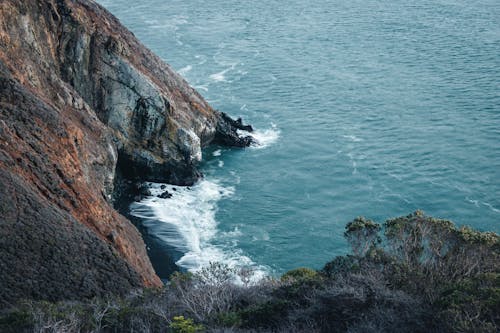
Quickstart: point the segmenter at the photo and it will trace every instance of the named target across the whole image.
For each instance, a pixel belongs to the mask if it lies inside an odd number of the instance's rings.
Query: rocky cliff
[[[22,298],[31,298],[52,300],[98,296],[110,293],[121,293],[138,286],[157,286],[161,284],[148,259],[143,240],[133,225],[113,209],[111,201],[118,174],[129,179],[164,181],[177,184],[190,184],[200,177],[195,164],[201,160],[201,148],[213,142],[241,147],[250,144],[251,137],[239,138],[235,129],[243,125],[212,109],[200,95],[166,64],[146,48],[106,10],[90,0],[2,0],[0,4],[0,305]]]

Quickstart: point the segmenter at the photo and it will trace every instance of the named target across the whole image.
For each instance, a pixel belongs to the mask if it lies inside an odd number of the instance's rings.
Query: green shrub
[[[189,272],[184,272],[186,273],[180,272],[174,272],[170,277],[170,282],[173,287],[182,287],[191,284],[193,280],[193,274]]]
[[[21,332],[27,330],[33,326],[33,318],[31,313],[27,309],[23,307],[24,308],[17,308],[9,310],[4,313],[0,313],[0,332],[10,333],[14,333]]]
[[[463,332],[497,332],[500,327],[500,273],[488,273],[452,284],[442,293],[441,297],[436,303],[441,310],[441,315],[444,319],[443,322],[447,323],[451,330]]]
[[[358,257],[364,256],[367,252],[381,242],[381,239],[379,235],[379,231],[381,230],[381,226],[377,223],[363,217],[358,217],[347,224],[345,228],[344,236],[347,240],[351,246],[354,255]]]
[[[326,264],[322,270],[323,274],[331,278],[337,276],[335,275],[350,273],[356,273],[360,271],[360,268],[358,259],[352,256],[346,255],[348,256],[340,256],[336,257],[331,261]]]
[[[239,313],[235,312],[227,312],[225,313],[220,313],[217,315],[216,322],[219,325],[223,327],[238,327],[242,325],[242,319]]]
[[[175,317],[174,317],[172,322],[170,325],[170,327],[174,333],[193,333],[205,331],[203,325],[199,324],[195,324],[193,320],[189,318],[184,318],[184,316],[177,316]]]
[[[243,321],[243,326],[250,328],[277,328],[286,320],[289,308],[290,308],[290,302],[282,299],[277,299],[261,304],[251,305],[239,313]]]
[[[281,281],[285,282],[288,281],[294,281],[299,282],[317,279],[319,275],[317,271],[309,268],[302,267],[300,268],[294,269],[289,271],[285,273],[281,276]]]

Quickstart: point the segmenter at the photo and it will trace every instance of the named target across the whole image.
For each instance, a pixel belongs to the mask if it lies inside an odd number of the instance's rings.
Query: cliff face
[[[118,166],[125,177],[132,179],[165,181],[178,184],[190,184],[199,177],[195,165],[201,158],[201,148],[213,141],[236,146],[249,145],[251,138],[238,138],[235,130],[238,124],[212,109],[196,91],[144,46],[110,14],[90,0],[3,0],[0,7],[0,304],[19,298],[42,298],[51,300],[86,297],[126,291],[133,287],[162,285],[150,264],[143,241],[133,225],[114,210],[110,202]]]

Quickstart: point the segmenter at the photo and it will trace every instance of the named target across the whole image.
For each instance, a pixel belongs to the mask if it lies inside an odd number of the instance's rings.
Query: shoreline
[[[169,280],[170,275],[178,271],[182,272],[186,270],[177,265],[176,261],[180,259],[183,254],[167,244],[163,242],[152,232],[152,228],[148,227],[143,223],[145,219],[134,216],[130,214],[130,205],[136,201],[134,198],[137,190],[134,189],[134,184],[126,180],[122,180],[117,193],[118,194],[114,201],[114,207],[119,213],[130,221],[139,231],[146,246],[147,254],[156,273],[164,283]]]

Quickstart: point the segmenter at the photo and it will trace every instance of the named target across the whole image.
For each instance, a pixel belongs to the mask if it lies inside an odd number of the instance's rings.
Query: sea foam
[[[228,72],[235,69],[236,64],[232,64],[231,66],[217,73],[212,74],[208,77],[212,80],[216,82],[223,82],[227,81],[225,75]]]
[[[249,135],[256,141],[251,147],[258,149],[266,148],[273,144],[278,140],[280,135],[280,131],[275,124],[271,124],[271,128],[266,129],[262,130],[261,129],[257,129],[252,132],[243,131],[238,129],[238,134],[241,136],[245,136]]]
[[[227,238],[230,233],[223,234],[217,229],[218,224],[215,217],[217,210],[217,204],[220,199],[230,197],[234,192],[234,188],[220,185],[214,181],[204,179],[191,187],[185,187],[155,183],[148,183],[152,196],[145,198],[139,202],[133,203],[130,208],[131,215],[142,218],[146,226],[152,223],[164,223],[164,232],[154,235],[183,254],[176,264],[181,267],[193,272],[207,266],[212,262],[221,262],[232,268],[251,268],[254,272],[253,279],[259,279],[265,276],[265,269],[256,265],[253,261],[234,245],[238,243],[231,239],[224,243],[229,245],[214,244],[220,237]],[[173,197],[166,199],[156,197],[165,191],[171,193]]]
[[[188,65],[178,70],[178,72],[181,76],[185,76],[188,72],[192,70],[192,66],[190,65]]]

